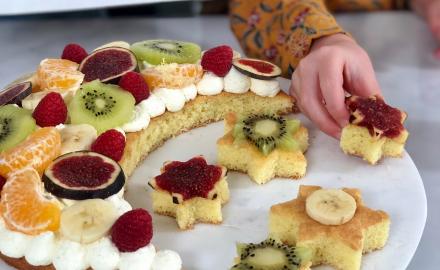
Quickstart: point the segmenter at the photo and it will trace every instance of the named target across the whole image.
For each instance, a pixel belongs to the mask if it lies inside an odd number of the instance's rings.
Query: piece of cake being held
[[[282,177],[298,179],[304,176],[306,172],[307,162],[304,153],[308,147],[308,131],[298,120],[290,119],[280,116],[269,114],[249,115],[245,117],[240,117],[232,112],[225,119],[225,135],[217,141],[218,157],[218,163],[231,170],[241,171],[249,174],[250,178],[258,184],[263,184],[275,177]]]
[[[345,100],[350,113],[350,124],[343,128],[341,136],[340,145],[344,153],[359,156],[374,166],[382,157],[401,157],[404,150],[404,146],[409,135],[403,124],[407,116],[405,112],[387,105],[382,98],[375,96],[366,98],[357,96],[352,96]]]
[[[226,168],[221,166],[212,165],[208,165],[203,156],[197,156],[185,162],[175,161],[165,163],[161,170],[161,175],[157,176],[148,183],[153,188],[152,197],[154,213],[175,217],[179,228],[182,229],[191,229],[195,223],[201,222],[206,223],[218,224],[222,222],[222,215],[221,208],[229,199],[229,191],[226,179]]]

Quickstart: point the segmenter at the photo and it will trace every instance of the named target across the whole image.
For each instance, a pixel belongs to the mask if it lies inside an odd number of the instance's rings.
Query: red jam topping
[[[346,103],[351,113],[350,123],[358,119],[353,113],[357,111],[363,119],[355,125],[366,127],[372,136],[377,136],[375,129],[383,132],[380,136],[385,136],[390,138],[394,138],[400,135],[400,134],[404,128],[402,124],[402,115],[401,111],[386,104],[383,99],[376,97],[365,98],[356,96],[353,96],[347,99]]]
[[[200,197],[207,198],[209,193],[220,179],[222,175],[222,169],[220,166],[208,165],[203,157],[196,157],[184,162],[174,161],[166,165],[163,173],[155,178],[157,186],[171,193],[177,193],[182,195],[184,201],[196,197]]]
[[[249,66],[261,73],[269,73],[273,72],[274,68],[275,67],[271,64],[263,61],[247,59],[241,59],[240,58],[239,63]]]
[[[62,183],[70,187],[97,187],[107,182],[111,177],[115,169],[113,165],[104,161],[101,157],[93,156],[73,156],[62,160],[53,165],[53,174],[57,179],[61,179]]]

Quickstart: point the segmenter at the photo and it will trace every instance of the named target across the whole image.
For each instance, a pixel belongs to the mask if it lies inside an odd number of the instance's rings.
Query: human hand
[[[431,31],[436,39],[440,42],[440,0],[411,0],[411,5],[412,9],[425,18],[428,24]],[[440,60],[440,47],[435,52],[435,56]]]
[[[341,128],[348,124],[349,117],[349,113],[345,105],[345,91],[355,95],[363,96],[382,95],[369,57],[365,51],[351,38],[343,34],[336,34],[324,37],[315,40],[310,52],[306,57],[302,59],[292,75],[292,81],[289,92],[297,99],[297,103],[302,112],[308,116],[322,131],[335,138],[339,138],[341,133]]]

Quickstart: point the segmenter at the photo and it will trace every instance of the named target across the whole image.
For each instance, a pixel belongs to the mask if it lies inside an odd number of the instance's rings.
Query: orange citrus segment
[[[82,82],[85,75],[78,70],[78,64],[74,62],[68,60],[62,59],[44,59],[40,64],[37,70],[37,79],[40,90],[50,90],[59,92],[63,92],[71,90],[77,90]]]
[[[165,64],[146,68],[143,70],[141,72],[150,89],[153,90],[157,88],[182,88],[188,86],[188,85],[197,83],[201,78],[203,74],[203,69],[201,65],[195,64],[179,64],[174,63],[170,64]]]
[[[6,178],[15,171],[22,169],[29,166],[34,168],[41,175],[54,159],[60,155],[61,143],[61,137],[59,131],[53,127],[47,127],[45,128],[40,128],[28,136],[23,142],[12,148],[0,154],[0,175]]]
[[[9,229],[27,234],[34,235],[47,231],[57,231],[60,223],[61,208],[58,202],[54,199],[50,199],[45,196],[43,184],[37,171],[30,167],[14,173],[9,177],[1,193],[1,213],[5,223]]]

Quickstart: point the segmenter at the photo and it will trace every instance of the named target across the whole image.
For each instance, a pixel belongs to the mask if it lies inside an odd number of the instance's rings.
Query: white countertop
[[[440,242],[440,170],[440,159],[438,155],[440,151],[440,61],[433,59],[432,54],[436,44],[423,21],[409,13],[386,13],[354,14],[339,15],[338,20],[366,49],[372,58],[384,95],[389,103],[406,110],[409,116],[406,125],[410,133],[407,149],[417,166],[424,181],[428,202],[428,219],[423,237],[413,261],[408,269],[422,269],[426,270],[437,269],[440,264],[440,257],[438,253]],[[130,42],[152,38],[166,38],[188,40],[199,43],[204,49],[219,44],[228,44],[238,48],[238,44],[229,30],[227,17],[194,17],[196,18],[174,19],[98,19],[36,20],[32,19],[16,20],[0,19],[0,88],[23,73],[33,71],[41,59],[48,57],[59,57],[65,44],[71,42],[83,44],[88,51],[110,40],[125,40]]]

